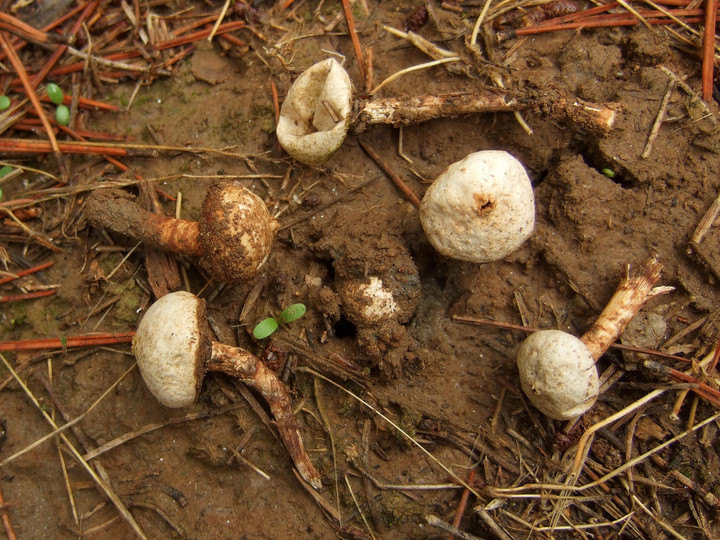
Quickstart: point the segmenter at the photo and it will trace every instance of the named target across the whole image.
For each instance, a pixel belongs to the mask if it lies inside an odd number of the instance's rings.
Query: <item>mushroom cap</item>
[[[205,314],[205,303],[191,293],[180,291],[168,294],[157,301],[149,308],[140,323],[133,340],[132,349],[135,356],[142,376],[149,389],[160,402],[169,407],[184,407],[194,403],[199,392],[206,370],[205,366],[210,357],[212,344]]]
[[[435,249],[444,255],[454,259],[477,263],[489,262],[501,259],[519,247],[532,234],[535,218],[534,197],[531,182],[522,164],[507,152],[491,150],[473,153],[446,168],[426,191],[420,207],[420,221],[427,237]]]
[[[212,185],[209,189],[203,204],[203,217],[199,226],[200,242],[204,250],[200,263],[209,273],[222,282],[231,284],[254,277],[269,256],[275,234],[278,228],[278,223],[270,214],[261,198],[240,185],[219,183]]]
[[[550,418],[561,420],[573,418],[587,411],[594,403],[598,395],[598,375],[594,359],[583,342],[571,334],[558,330],[542,330],[533,333],[522,343],[517,355],[517,361],[522,389],[534,406]]]
[[[293,158],[307,165],[318,165],[328,160],[341,145],[348,131],[352,106],[352,86],[347,72],[335,59],[330,58],[313,65],[302,73],[291,86],[281,108],[276,133],[280,144]]]

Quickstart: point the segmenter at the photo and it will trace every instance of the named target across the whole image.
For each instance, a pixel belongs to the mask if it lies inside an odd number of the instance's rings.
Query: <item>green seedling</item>
[[[611,179],[615,177],[615,173],[612,169],[608,168],[603,168],[601,171],[602,174]]]
[[[290,305],[276,317],[267,318],[258,323],[253,330],[253,336],[259,340],[267,338],[276,331],[281,324],[286,324],[294,321],[302,317],[306,311],[306,306],[301,303]]]
[[[49,98],[55,105],[59,105],[63,103],[64,95],[63,91],[57,84],[53,83],[49,83],[46,87],[46,91]]]
[[[0,95],[0,111],[3,111],[9,108],[11,104],[11,101],[9,97],[5,95]]]
[[[57,106],[56,111],[56,120],[60,125],[65,126],[69,125],[70,117],[70,112],[68,107],[63,104]]]

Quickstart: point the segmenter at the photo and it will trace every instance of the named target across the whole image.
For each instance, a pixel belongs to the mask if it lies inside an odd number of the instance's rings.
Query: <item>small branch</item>
[[[362,148],[385,173],[402,192],[411,203],[418,207],[420,206],[421,202],[420,198],[410,189],[404,181],[376,151],[368,144],[362,141],[358,141]]]
[[[121,333],[84,335],[61,338],[54,338],[38,339],[4,342],[0,342],[0,351],[9,351],[70,348],[94,346],[125,343],[131,342],[135,333],[134,331]]]
[[[54,264],[54,260],[25,270],[23,270],[15,273],[14,276],[10,276],[2,278],[0,278],[0,285],[4,284],[19,278],[41,271],[48,268]]]
[[[702,69],[702,98],[707,103],[712,102],[713,88],[714,55],[715,53],[715,34],[717,15],[717,0],[705,0],[705,20],[703,42]]]
[[[349,0],[342,0],[342,5],[344,14],[348,28],[360,73],[361,79],[365,80],[367,70],[364,58],[363,59],[362,49],[358,38],[351,6]]]

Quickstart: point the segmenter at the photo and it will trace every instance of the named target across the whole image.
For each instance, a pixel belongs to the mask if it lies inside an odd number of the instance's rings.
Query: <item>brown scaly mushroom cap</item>
[[[166,406],[176,408],[188,406],[195,402],[205,375],[205,366],[211,355],[211,341],[205,313],[205,303],[190,293],[182,291],[166,295],[151,306],[140,323],[133,341],[132,348],[145,383],[156,398]]]
[[[242,186],[230,184],[215,184],[210,187],[203,205],[203,218],[200,222],[199,231],[199,238],[205,252],[199,263],[214,276],[223,276],[222,282],[234,283],[254,277],[269,256],[275,234],[278,228],[278,223],[268,212],[262,199]]]

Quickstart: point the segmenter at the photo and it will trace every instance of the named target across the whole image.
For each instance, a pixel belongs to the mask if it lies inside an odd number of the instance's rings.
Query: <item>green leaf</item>
[[[0,178],[2,178],[7,175],[11,173],[14,170],[13,167],[9,166],[2,166],[4,167],[0,168]]]
[[[5,95],[0,95],[0,111],[3,111],[9,108],[11,104],[11,102],[10,98]]]
[[[67,351],[67,339],[64,335],[60,337],[60,341],[62,346],[63,351]]]
[[[279,325],[276,319],[272,318],[267,318],[262,321],[256,325],[253,331],[253,336],[258,340],[266,338],[276,331]]]
[[[63,105],[58,105],[56,112],[56,119],[58,123],[63,126],[68,126],[70,119],[70,112],[67,106]]]
[[[282,320],[283,322],[288,323],[292,322],[302,317],[306,312],[306,307],[303,303],[298,303],[292,305],[288,307],[280,314],[278,318]]]
[[[59,105],[63,103],[64,95],[63,91],[57,84],[53,83],[49,83],[46,87],[46,91],[50,99],[54,104]]]
[[[608,168],[603,168],[601,171],[602,174],[609,178],[614,178],[615,174],[615,173],[612,169]]]

